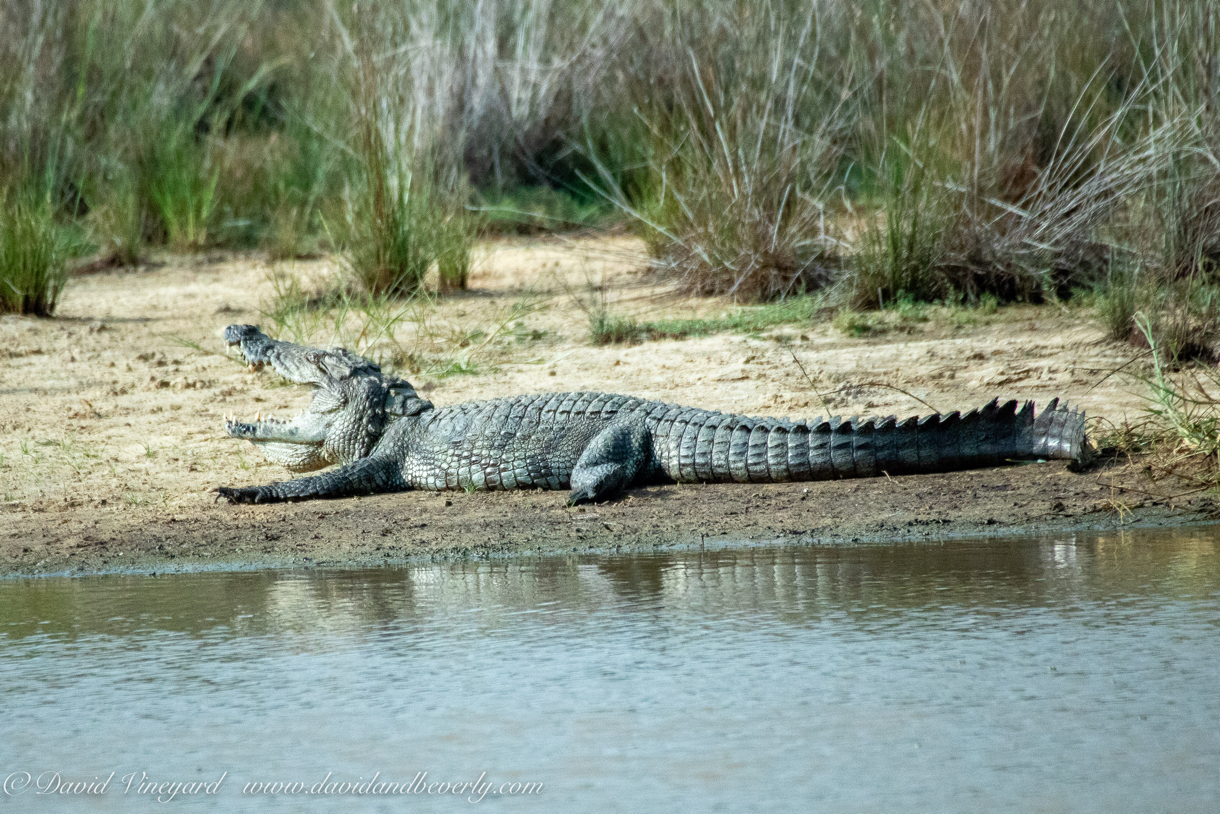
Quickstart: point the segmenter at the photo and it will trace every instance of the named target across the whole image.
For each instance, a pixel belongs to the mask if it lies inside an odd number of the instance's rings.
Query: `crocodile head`
[[[419,398],[408,381],[383,375],[378,366],[343,349],[320,350],[272,340],[252,326],[229,326],[224,333],[227,344],[239,346],[248,364],[255,368],[268,364],[287,379],[315,385],[310,407],[292,419],[283,420],[257,415],[253,423],[225,419],[227,435],[255,442],[268,459],[295,472],[308,472],[336,463],[347,463],[367,456],[392,422],[432,409],[432,404]]]

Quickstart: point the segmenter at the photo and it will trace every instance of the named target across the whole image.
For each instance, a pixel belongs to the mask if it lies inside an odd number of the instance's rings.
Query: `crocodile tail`
[[[1085,430],[1085,414],[1083,410],[1070,409],[1065,402],[1060,408],[1058,399],[1053,399],[1045,409],[1032,423],[1029,435],[1019,437],[1018,455],[1028,459],[1064,459],[1079,463],[1088,455],[1089,446]]]
[[[686,428],[681,441],[671,435],[671,452],[660,464],[677,481],[752,482],[778,482],[937,472],[999,465],[1009,461],[1057,458],[1079,461],[1087,449],[1083,412],[1060,407],[1056,399],[1038,416],[1033,403],[993,402],[967,413],[934,414],[926,417],[867,419],[834,417],[828,420],[795,421],[712,414]]]

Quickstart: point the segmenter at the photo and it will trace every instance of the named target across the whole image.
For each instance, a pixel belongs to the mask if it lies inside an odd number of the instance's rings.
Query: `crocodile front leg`
[[[395,460],[383,458],[365,458],[320,475],[288,481],[273,483],[265,486],[244,488],[218,487],[217,494],[233,503],[264,503],[316,498],[335,498],[359,495],[403,491],[410,487],[402,475],[401,464]]]

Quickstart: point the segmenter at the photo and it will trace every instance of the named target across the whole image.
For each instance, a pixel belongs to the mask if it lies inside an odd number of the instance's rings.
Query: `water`
[[[1116,811],[1214,811],[1220,799],[1220,527],[1163,532],[842,548],[756,549],[428,564],[360,571],[299,571],[0,581],[0,774],[8,778],[0,810],[443,811],[481,806],[511,811]],[[251,783],[317,784],[368,781],[400,783],[409,794],[316,795],[246,793]],[[49,787],[59,783],[113,779],[100,795],[35,794],[38,777]],[[198,783],[165,804],[140,787],[149,783]],[[501,783],[542,783],[541,793],[496,795]],[[474,783],[458,795],[425,792],[431,782]]]

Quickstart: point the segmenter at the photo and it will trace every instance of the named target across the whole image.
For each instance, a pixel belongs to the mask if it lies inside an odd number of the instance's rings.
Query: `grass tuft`
[[[145,223],[138,190],[130,172],[118,172],[109,182],[101,203],[91,214],[95,233],[100,240],[103,257],[109,264],[119,266],[135,266],[139,264],[145,236]]]
[[[648,327],[627,316],[612,313],[603,309],[589,314],[589,327],[590,341],[595,345],[634,344],[648,337]]]
[[[1103,286],[1096,291],[1094,301],[1098,319],[1106,331],[1108,337],[1117,341],[1129,341],[1136,330],[1135,318],[1141,307],[1140,277],[1138,264],[1112,261]]]
[[[48,316],[53,314],[67,282],[66,249],[50,203],[46,198],[27,191],[0,190],[0,312]]]
[[[152,216],[155,234],[172,249],[179,251],[199,251],[207,246],[218,211],[217,187],[221,170],[213,164],[206,148],[206,141],[199,141],[190,124],[170,119],[148,133],[139,160],[140,183],[144,209]]]
[[[427,273],[436,266],[442,291],[466,288],[475,229],[464,205],[466,188],[445,159],[455,147],[442,138],[443,123],[417,94],[420,85],[432,80],[431,68],[404,54],[386,63],[375,49],[383,43],[389,51],[394,43],[381,40],[409,21],[388,9],[374,18],[358,16],[351,21],[359,39],[350,48],[346,75],[351,88],[353,125],[352,150],[358,164],[357,191],[348,200],[349,260],[352,275],[369,296],[410,296],[422,291]]]

